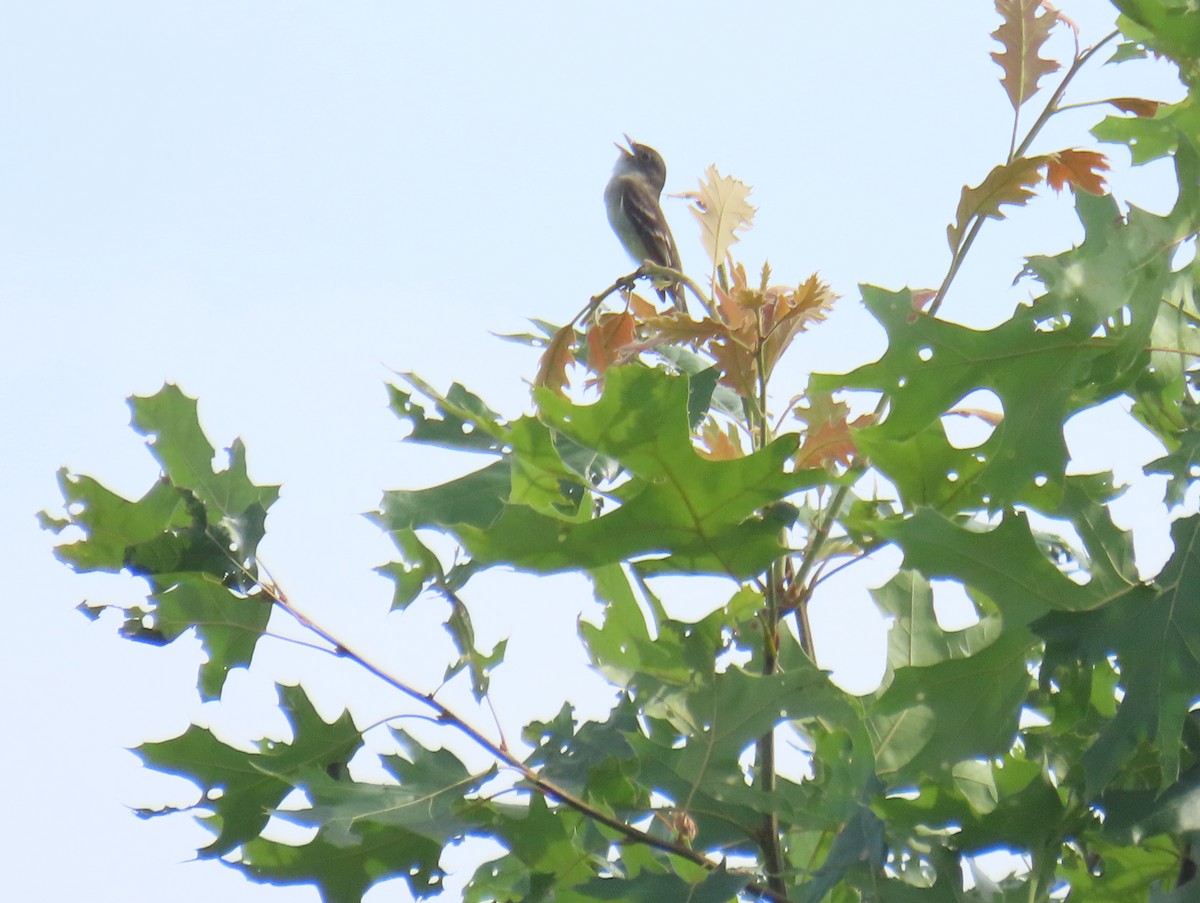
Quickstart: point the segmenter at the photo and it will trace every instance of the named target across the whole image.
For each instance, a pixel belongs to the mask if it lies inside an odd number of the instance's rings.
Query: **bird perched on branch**
[[[621,153],[605,190],[605,201],[609,222],[627,252],[639,263],[646,261],[661,266],[682,270],[676,245],[661,208],[660,197],[666,181],[666,166],[660,154],[649,146],[636,143],[626,135],[628,149],[618,144]],[[669,295],[677,310],[687,313],[682,284],[674,284],[657,292],[661,301]]]

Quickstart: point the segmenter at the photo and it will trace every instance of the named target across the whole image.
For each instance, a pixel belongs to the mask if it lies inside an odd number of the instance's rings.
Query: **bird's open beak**
[[[625,156],[630,157],[636,156],[632,151],[634,143],[628,135],[623,133],[623,136],[628,144],[628,148],[614,141],[614,144]]]

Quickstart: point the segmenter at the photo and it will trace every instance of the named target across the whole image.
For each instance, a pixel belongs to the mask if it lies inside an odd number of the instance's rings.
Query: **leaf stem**
[[[777,559],[769,566],[764,594],[762,675],[767,676],[776,673],[778,661],[778,629],[781,618],[780,593],[782,577],[782,559]],[[768,887],[777,894],[786,895],[786,885],[783,878],[785,866],[781,845],[778,816],[769,802],[762,816],[759,841]],[[753,432],[757,448],[761,450],[769,444],[771,436],[768,414],[766,338],[763,331],[762,309],[756,309],[756,410],[752,413],[756,421]],[[777,791],[775,733],[773,724],[756,741],[759,791],[768,798]]]
[[[817,555],[828,539],[831,529],[849,495],[851,480],[839,486],[826,511],[826,516],[813,535],[796,576],[795,584],[799,589],[797,608],[798,617],[805,622],[806,604],[812,589],[804,585],[816,563]],[[1058,104],[1070,83],[1080,70],[1100,49],[1119,35],[1119,30],[1114,30],[1088,49],[1075,55],[1073,62],[1025,137],[1015,149],[1010,148],[1009,161],[1024,155],[1045,125],[1059,108]],[[928,308],[927,316],[935,317],[944,302],[949,289],[979,233],[986,218],[977,214],[963,239],[954,250],[950,264],[942,282]],[[886,406],[886,398],[881,398],[874,412],[877,418]],[[807,624],[803,623],[802,643],[808,638]],[[867,468],[860,464],[855,469],[861,474]]]
[[[1050,118],[1060,110],[1058,104],[1070,83],[1082,68],[1100,49],[1119,35],[1119,30],[1113,30],[1093,46],[1076,55],[1071,65],[1024,139],[1017,148],[1010,160],[1024,155]]]

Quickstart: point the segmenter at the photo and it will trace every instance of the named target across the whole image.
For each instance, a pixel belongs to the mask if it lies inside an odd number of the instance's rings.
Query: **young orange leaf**
[[[725,430],[714,420],[710,417],[703,424],[700,433],[701,446],[697,450],[702,456],[710,460],[731,460],[745,456],[737,430],[733,424],[729,424]]]
[[[754,398],[758,389],[757,380],[757,359],[753,348],[748,347],[731,334],[724,337],[713,339],[709,344],[708,349],[722,372],[720,382],[731,388],[742,398]]]
[[[836,401],[826,392],[814,392],[809,395],[807,408],[797,410],[796,417],[805,422],[807,426],[796,454],[796,463],[799,468],[823,467],[828,468],[836,464],[848,467],[857,451],[850,428],[859,428],[868,424],[872,418],[868,414],[858,418],[853,424],[848,421],[849,407],[845,403]]]
[[[927,309],[937,295],[937,291],[933,289],[911,289],[912,303],[912,308],[915,313],[921,313]]]
[[[660,315],[655,305],[637,293],[630,293],[628,297],[628,308],[635,318],[640,321],[656,317]]]
[[[1040,52],[1059,17],[1054,12],[1044,8],[1041,0],[996,0],[996,8],[1004,20],[992,35],[1003,47],[1003,51],[994,51],[990,54],[1003,70],[1001,82],[1014,108],[1018,109],[1037,91],[1040,78],[1061,68],[1059,63],[1041,57]]]
[[[947,411],[947,414],[959,416],[966,418],[975,418],[993,427],[997,426],[1003,421],[1004,417],[1002,413],[976,408],[955,408]]]
[[[587,333],[588,353],[588,366],[599,377],[612,365],[622,360],[634,338],[634,321],[628,310],[603,316]]]
[[[1104,101],[1121,111],[1131,113],[1139,117],[1151,118],[1155,116],[1162,102],[1136,97],[1118,97],[1108,99]]]
[[[1060,191],[1068,184],[1094,195],[1103,195],[1107,191],[1102,173],[1110,168],[1104,155],[1096,151],[1068,149],[1047,156],[1047,182],[1056,191]]]
[[[749,289],[745,266],[737,262],[729,267],[729,284],[725,289],[719,284],[714,288],[717,308],[724,322],[731,331],[745,334],[749,341],[756,326],[755,313],[763,302],[756,291]]]
[[[700,188],[693,198],[694,205],[691,210],[701,227],[701,241],[714,264],[724,261],[729,248],[739,240],[737,231],[749,229],[756,209],[746,201],[751,190],[749,186],[734,178],[721,176],[714,165],[710,165],[706,171],[706,178],[700,182]]]
[[[568,383],[566,369],[575,359],[571,348],[575,333],[572,325],[568,324],[555,332],[551,337],[539,362],[538,372],[533,385],[548,388],[561,396]]]
[[[1041,181],[1040,169],[1048,160],[1042,156],[1026,158],[1019,158],[1008,164],[996,166],[979,186],[974,188],[964,187],[957,210],[955,223],[948,228],[947,236],[952,251],[957,251],[968,225],[977,217],[1004,218],[1005,214],[999,209],[1002,204],[1025,205],[1034,194],[1032,188]]]
[[[779,286],[771,286],[763,293],[765,301],[762,320],[765,343],[764,363],[769,376],[777,362],[784,354],[797,334],[824,320],[838,297],[829,286],[814,274],[802,285],[795,288]]]
[[[1074,33],[1077,49],[1080,35],[1080,29],[1079,25],[1047,0],[1042,0],[1042,5],[1047,12],[1051,14],[1061,22],[1072,30]]]

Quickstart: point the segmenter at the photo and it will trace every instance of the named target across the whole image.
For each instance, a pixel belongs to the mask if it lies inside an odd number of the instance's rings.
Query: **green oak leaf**
[[[1031,680],[1026,669],[1027,641],[1018,635],[1003,634],[986,649],[968,658],[949,660],[926,667],[897,669],[892,684],[869,706],[868,719],[880,776],[894,787],[967,759],[994,756],[1007,751],[1016,735],[1020,710]]]
[[[915,571],[901,571],[882,587],[870,591],[882,613],[892,616],[892,624],[889,630],[887,659],[889,668],[923,667],[954,658],[967,657],[993,642],[1000,629],[999,619],[994,617],[983,618],[978,624],[956,631],[943,630],[938,623],[934,609],[932,588],[928,580]]]
[[[1190,95],[1179,103],[1161,108],[1155,117],[1120,116],[1112,115],[1105,118],[1090,131],[1100,141],[1128,146],[1134,164],[1142,164],[1177,153],[1181,144],[1189,140],[1188,136],[1200,136],[1200,107]]]
[[[504,856],[499,859],[487,861],[479,866],[468,883],[464,892],[464,903],[505,903],[540,899],[531,894],[532,885],[530,871],[514,856]]]
[[[689,882],[676,875],[641,875],[635,882],[616,878],[597,878],[571,889],[567,899],[583,901],[602,900],[614,903],[661,903],[665,901],[679,901],[689,903],[731,903],[750,882],[750,875],[729,872],[722,866],[710,871],[700,882]]]
[[[824,480],[819,472],[793,472],[789,463],[796,447],[796,436],[784,436],[753,455],[730,461],[706,461],[692,449],[687,426],[688,380],[639,366],[610,368],[602,400],[591,406],[576,406],[550,393],[538,393],[542,419],[555,434],[619,462],[631,478],[606,493],[620,506],[581,522],[572,509],[547,515],[545,485],[535,507],[517,503],[511,494],[521,449],[513,449],[513,462],[502,460],[460,479],[429,490],[387,492],[376,520],[387,530],[434,528],[453,533],[477,563],[485,566],[503,564],[539,573],[591,568],[636,559],[647,573],[721,573],[741,579],[757,573],[782,552],[779,522],[757,515],[765,507]],[[539,473],[552,472],[544,462],[546,445],[536,447]]]
[[[509,434],[512,451],[512,481],[509,503],[516,505],[525,505],[541,513],[570,521],[581,522],[591,519],[593,501],[588,487],[582,478],[566,464],[557,446],[555,433],[534,417],[523,417],[513,424]]]
[[[391,610],[403,610],[416,599],[427,586],[446,577],[437,556],[421,541],[415,530],[399,528],[387,532],[401,554],[402,560],[377,567],[376,572],[391,579],[395,586]]]
[[[589,721],[576,726],[570,705],[566,703],[552,722],[531,722],[524,731],[526,741],[537,745],[524,763],[537,771],[540,777],[578,796],[601,800],[608,809],[648,808],[646,796],[638,793],[631,781],[640,767],[634,750],[626,738],[637,731],[637,709],[627,695],[619,699],[604,723]]]
[[[493,807],[485,813],[487,831],[511,851],[512,856],[523,865],[531,885],[530,898],[541,899],[535,887],[568,886],[589,880],[601,868],[606,867],[610,840],[596,830],[587,828],[583,817],[577,811],[564,807],[551,808],[541,794],[532,794],[526,807]]]
[[[293,788],[285,777],[299,773],[302,769],[346,764],[363,742],[347,711],[331,724],[322,720],[301,687],[280,686],[280,704],[292,727],[292,743],[261,740],[249,751],[230,746],[207,729],[193,725],[183,734],[170,740],[142,744],[134,751],[149,767],[186,778],[199,785],[204,795],[201,805],[216,814],[217,837],[199,852],[205,857],[221,856],[257,837],[280,802]]]
[[[753,674],[733,666],[715,674],[710,660],[707,674],[699,673],[689,693],[662,684],[657,693],[650,679],[639,680],[636,695],[653,729],[627,734],[642,763],[636,781],[688,809],[698,825],[697,846],[731,849],[752,839],[764,806],[773,807],[784,823],[810,824],[814,820],[825,820],[826,813],[808,814],[813,795],[799,784],[779,778],[778,793],[766,800],[759,787],[747,785],[739,757],[767,731],[789,721],[802,731],[809,720],[845,730],[852,742],[846,755],[862,778],[871,768],[870,742],[858,708],[824,673],[797,652],[786,651],[784,669],[772,675]]]
[[[1137,843],[1146,837],[1161,834],[1195,836],[1200,833],[1200,766],[1192,766],[1169,787],[1160,793],[1153,790],[1111,790],[1102,795],[1102,805],[1105,813],[1104,830],[1109,839],[1119,839],[1123,842]]]
[[[1026,516],[1020,513],[1006,515],[997,526],[987,529],[958,524],[932,509],[922,507],[910,517],[880,522],[879,534],[896,544],[904,551],[906,567],[913,568],[928,578],[948,578],[957,580],[970,590],[985,594],[1001,613],[1006,631],[1018,629],[1052,610],[1081,610],[1099,605],[1105,598],[1103,587],[1077,584],[1054,566],[1037,545]]]
[[[499,451],[503,444],[506,429],[499,415],[488,407],[478,396],[456,382],[443,397],[413,374],[401,374],[417,392],[408,392],[393,386],[388,386],[390,408],[400,419],[409,421],[412,428],[405,441],[473,451]],[[437,416],[431,417],[413,397],[418,393],[433,402]]]
[[[270,617],[271,603],[256,591],[255,551],[264,531],[266,509],[278,495],[277,487],[257,487],[246,477],[244,448],[235,442],[227,470],[213,471],[214,451],[199,427],[195,401],[171,385],[151,397],[131,399],[135,426],[149,437],[149,445],[166,472],[139,501],[125,500],[92,479],[59,474],[70,523],[83,529],[85,539],[58,547],[57,556],[79,571],[126,571],[149,580],[152,606],[128,613],[124,635],[157,643],[169,642],[190,629],[195,631],[208,656],[200,667],[198,689],[204,699],[218,698],[230,669],[248,664]]]
[[[208,521],[211,526],[223,528],[232,539],[240,560],[252,561],[263,532],[262,527],[266,512],[278,497],[279,486],[258,486],[249,480],[246,469],[245,447],[238,439],[228,449],[228,466],[221,470],[214,470],[215,450],[208,441],[199,423],[196,400],[185,395],[176,386],[168,384],[153,396],[130,398],[134,429],[147,437],[148,446],[173,485],[193,492],[209,512]]]
[[[335,845],[353,849],[380,828],[393,832],[393,842],[410,848],[416,858],[429,859],[436,865],[439,850],[477,830],[481,811],[488,804],[469,798],[497,772],[495,766],[479,774],[469,773],[455,755],[445,749],[431,750],[404,741],[402,733],[392,731],[404,745],[406,757],[383,756],[384,765],[398,783],[377,783],[341,780],[330,776],[325,768],[310,766],[276,776],[305,791],[311,805],[301,809],[277,810],[275,814],[297,824],[319,828],[319,837]]]
[[[1139,844],[1121,845],[1112,843],[1101,837],[1092,835],[1085,838],[1085,844],[1073,851],[1073,845],[1064,845],[1062,861],[1057,876],[1071,885],[1071,899],[1087,903],[1125,903],[1132,900],[1146,900],[1152,903],[1187,903],[1195,900],[1194,895],[1181,898],[1157,892],[1160,881],[1170,885],[1179,875],[1180,859],[1177,840],[1164,836],[1147,838]],[[1182,888],[1192,895],[1197,888],[1194,881]]]
[[[187,496],[166,479],[159,479],[139,501],[130,501],[112,492],[91,477],[71,474],[62,469],[57,476],[70,518],[64,523],[55,522],[56,532],[68,524],[80,527],[85,535],[82,540],[58,546],[55,551],[56,556],[77,571],[119,571],[126,566],[128,550],[154,540],[167,531],[190,528],[195,521]]]
[[[272,600],[260,594],[247,596],[232,590],[204,573],[157,574],[151,580],[154,602],[154,626],[168,642],[194,627],[207,655],[207,661],[200,666],[198,688],[203,699],[219,698],[230,669],[249,665],[257,643],[266,629],[272,609]]]
[[[309,843],[298,846],[281,843],[258,837],[242,845],[240,861],[231,864],[252,880],[273,885],[312,884],[317,887],[324,903],[360,903],[364,893],[373,885],[389,878],[402,878],[415,896],[424,897],[440,890],[444,873],[437,862],[443,848],[438,843],[418,837],[403,829],[372,824],[363,827],[355,843],[348,845],[332,842],[320,833]]]
[[[910,835],[914,842],[954,826],[955,846],[965,855],[975,855],[1002,847],[1018,850],[1040,849],[1062,830],[1066,810],[1042,764],[1012,753],[993,760],[972,760],[962,764],[986,785],[981,795],[963,780],[964,769],[955,767],[951,777],[924,784],[915,798],[897,795],[876,801],[873,808],[898,836]]]
[[[1177,520],[1171,529],[1176,551],[1151,587],[1136,586],[1094,611],[1054,614],[1034,625],[1055,649],[1059,660],[1071,656],[1083,661],[1097,661],[1116,653],[1124,694],[1115,716],[1083,758],[1089,796],[1105,789],[1144,737],[1152,742],[1161,757],[1163,780],[1173,782],[1179,775],[1181,737],[1187,712],[1200,693],[1200,516]]]
[[[1153,49],[1173,59],[1179,66],[1185,81],[1193,86],[1200,77],[1200,10],[1185,0],[1114,0],[1114,4],[1124,16],[1136,23],[1143,31],[1145,41]]]
[[[924,504],[961,510],[1022,502],[1052,508],[1061,494],[1068,457],[1061,426],[1069,416],[1126,390],[1142,371],[1150,332],[1168,284],[1169,263],[1162,251],[1180,234],[1182,213],[1165,219],[1134,210],[1123,218],[1113,200],[1079,193],[1076,209],[1086,232],[1083,244],[1053,258],[1031,257],[1028,268],[1046,285],[1047,293],[994,329],[978,330],[946,322],[918,310],[909,291],[891,293],[868,285],[862,288],[864,304],[888,331],[889,347],[881,359],[843,376],[816,375],[811,385],[822,391],[850,388],[883,391],[889,406],[883,421],[856,431],[857,446],[896,486],[908,507]],[[995,392],[1003,407],[1003,419],[988,439],[975,448],[956,448],[949,443],[941,420],[962,398],[979,389]]]

